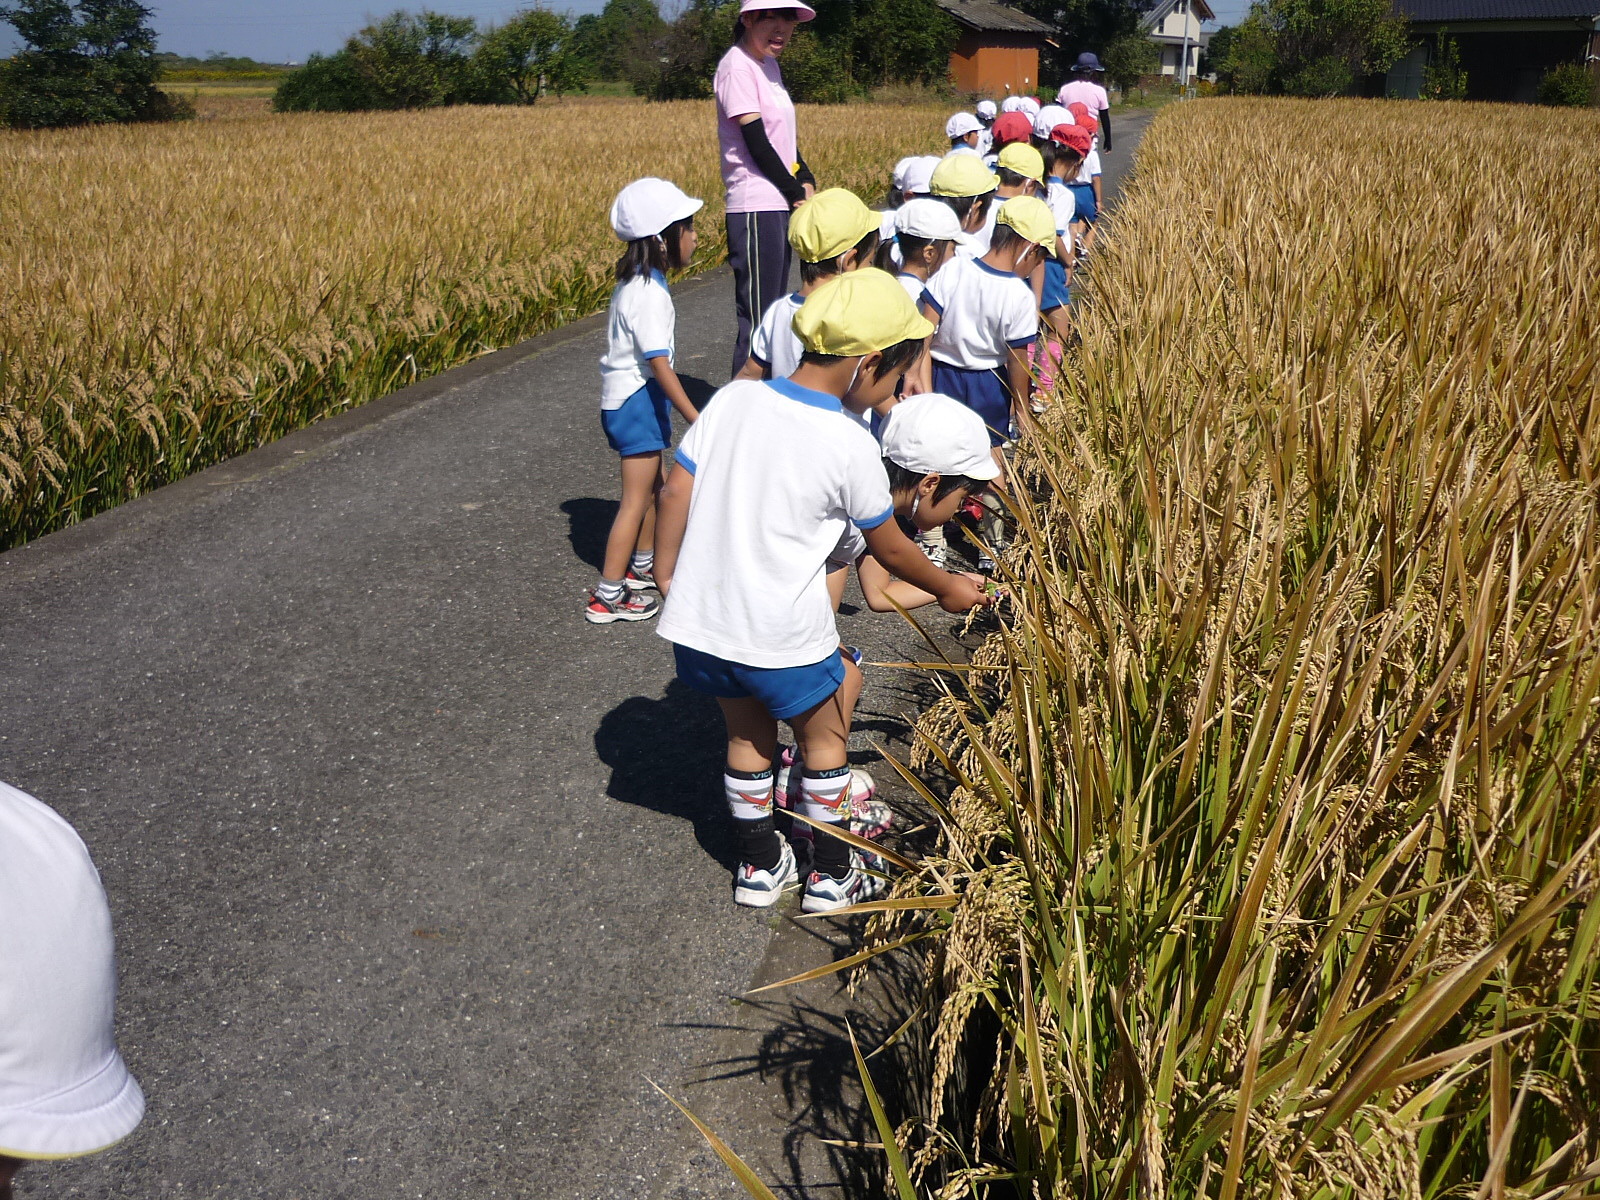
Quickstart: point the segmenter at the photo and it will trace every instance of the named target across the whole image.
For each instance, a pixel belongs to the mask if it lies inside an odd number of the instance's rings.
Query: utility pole
[[[1182,24],[1182,38],[1181,59],[1178,71],[1179,86],[1186,89],[1189,83],[1189,32],[1190,0],[1178,0],[1178,10]]]

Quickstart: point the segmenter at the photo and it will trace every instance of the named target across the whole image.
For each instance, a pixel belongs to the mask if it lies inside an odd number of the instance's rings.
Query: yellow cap
[[[976,154],[959,153],[946,156],[934,170],[930,183],[930,193],[936,196],[957,197],[980,196],[997,189],[999,179]]]
[[[1041,153],[1031,145],[1023,142],[1014,142],[1006,145],[1000,150],[997,164],[1042,185],[1044,177],[1044,165]]]
[[[816,263],[833,259],[858,244],[866,234],[879,228],[882,214],[873,213],[853,192],[843,188],[831,188],[818,193],[798,208],[790,218],[788,236],[790,243],[803,262]]]
[[[996,223],[1009,226],[1028,241],[1037,244],[1051,256],[1055,256],[1057,233],[1053,214],[1048,204],[1036,197],[1020,196],[1006,200],[999,208],[996,217]]]
[[[793,319],[792,328],[805,350],[815,353],[853,357],[880,351],[909,339],[923,339],[934,333],[934,326],[917,311],[903,286],[893,276],[875,268],[866,268],[831,278],[808,296]]]

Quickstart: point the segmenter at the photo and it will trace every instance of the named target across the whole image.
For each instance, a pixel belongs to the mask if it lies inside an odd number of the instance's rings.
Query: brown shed
[[[1050,25],[996,0],[937,0],[941,8],[955,20],[961,33],[950,59],[949,74],[956,89],[1000,98],[1010,94],[1035,94],[1040,90],[1039,70],[1040,52],[1054,31]]]

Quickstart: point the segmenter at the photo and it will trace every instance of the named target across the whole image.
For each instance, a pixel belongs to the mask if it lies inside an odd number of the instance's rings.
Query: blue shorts
[[[1066,185],[1074,193],[1076,201],[1076,217],[1093,225],[1098,219],[1098,208],[1092,183],[1071,182]]]
[[[695,690],[718,698],[754,698],[761,702],[775,719],[786,720],[809,711],[836,693],[845,682],[845,668],[840,654],[836,651],[820,662],[804,666],[780,668],[758,668],[729,661],[682,645],[674,644],[678,678]]]
[[[601,411],[601,423],[611,448],[620,455],[629,456],[665,450],[671,443],[670,402],[658,383],[653,379],[627,398],[618,409]]]
[[[977,413],[988,428],[992,446],[999,446],[1008,439],[1011,425],[1011,399],[1008,386],[999,369],[966,369],[943,363],[936,359],[933,363],[933,390],[955,398]]]
[[[1041,311],[1047,313],[1057,308],[1069,305],[1071,300],[1069,286],[1067,282],[1065,266],[1058,259],[1050,258],[1045,261],[1045,276],[1041,302]]]

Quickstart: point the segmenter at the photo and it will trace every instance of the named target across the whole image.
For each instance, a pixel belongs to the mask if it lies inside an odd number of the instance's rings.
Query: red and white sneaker
[[[584,612],[585,620],[595,624],[605,624],[621,621],[642,621],[657,615],[661,603],[659,598],[638,592],[625,590],[623,595],[616,602],[609,602],[592,592]]]
[[[630,566],[624,575],[623,582],[630,591],[659,590],[651,568],[641,571]]]

